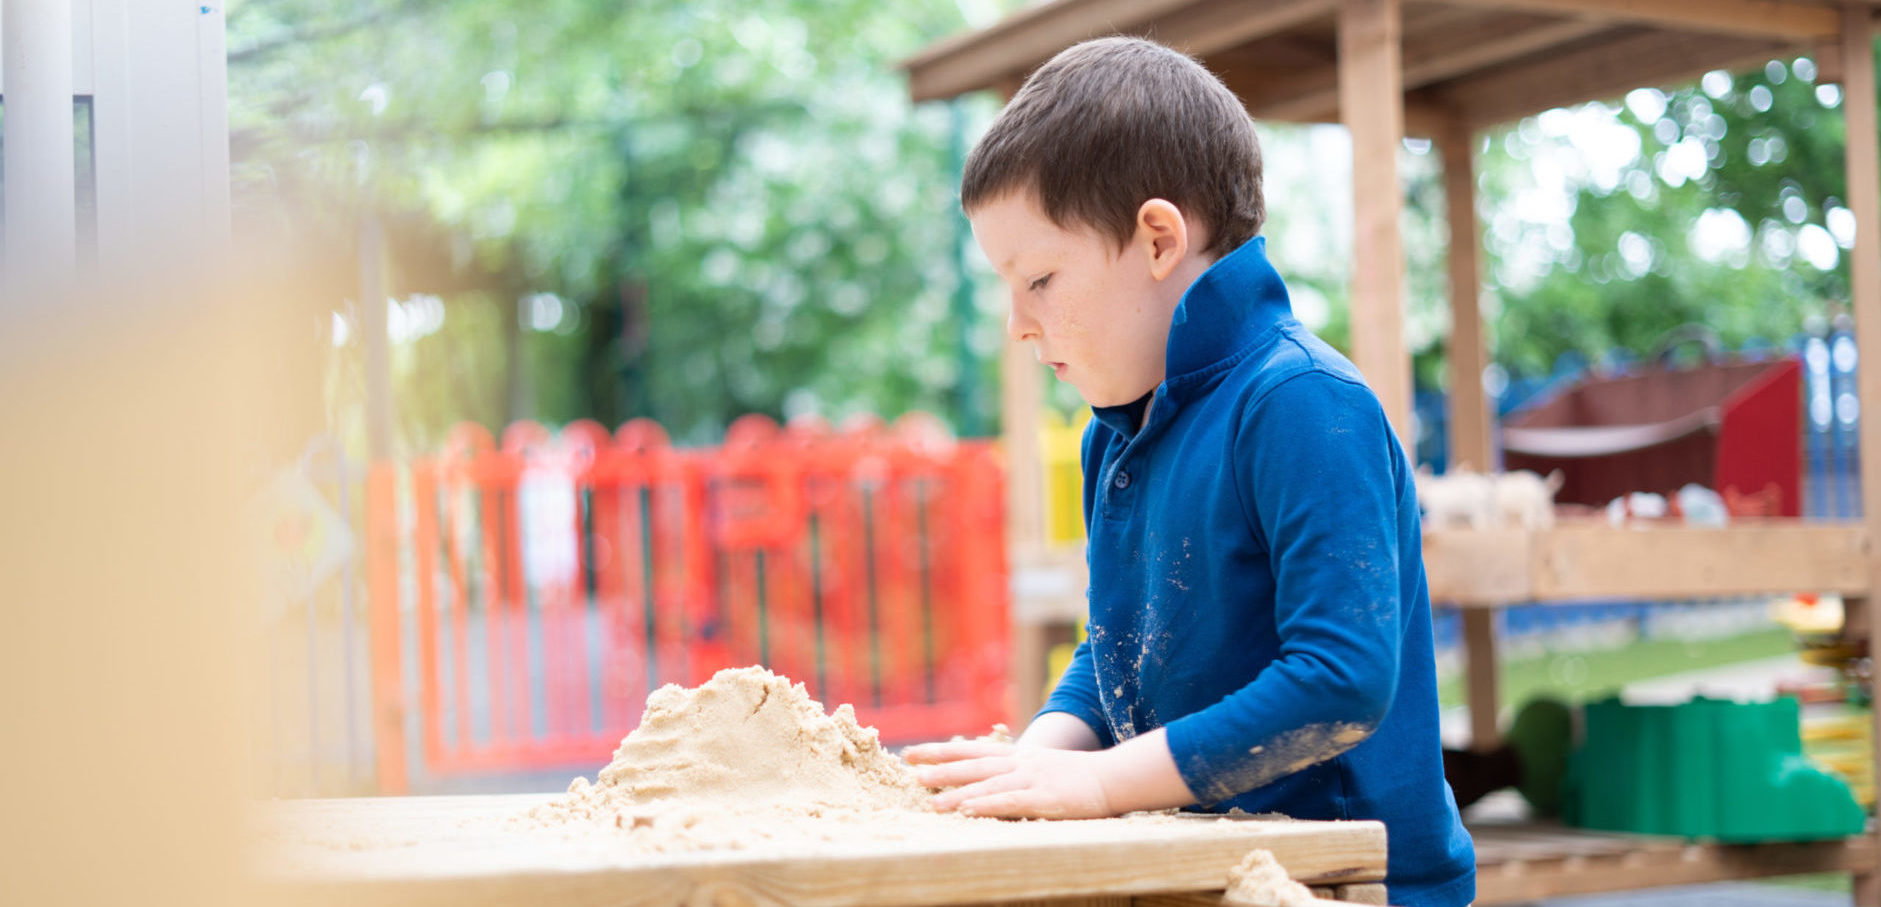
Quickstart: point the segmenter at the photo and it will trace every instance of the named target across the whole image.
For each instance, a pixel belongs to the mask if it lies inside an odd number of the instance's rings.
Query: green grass
[[[1838,873],[1821,873],[1776,877],[1754,880],[1759,883],[1786,888],[1794,888],[1847,894],[1852,893],[1852,877],[1850,873],[1840,872]]]
[[[1665,640],[1639,641],[1611,650],[1554,654],[1541,657],[1503,660],[1499,674],[1499,699],[1506,706],[1518,705],[1541,693],[1548,693],[1570,702],[1581,702],[1611,694],[1628,684],[1657,677],[1783,655],[1797,650],[1789,631],[1779,628],[1730,637],[1699,641]],[[1439,701],[1444,707],[1462,705],[1465,700],[1465,677],[1461,672],[1439,676]]]

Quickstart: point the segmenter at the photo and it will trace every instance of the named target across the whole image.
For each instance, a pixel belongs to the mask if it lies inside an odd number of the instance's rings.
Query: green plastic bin
[[[1697,698],[1674,706],[1629,706],[1611,698],[1584,706],[1584,743],[1572,757],[1564,785],[1563,818],[1569,824],[1587,828],[1707,838],[1741,843],[1822,839],[1862,833],[1866,816],[1843,780],[1811,763],[1802,755],[1798,703],[1791,697],[1760,704]]]

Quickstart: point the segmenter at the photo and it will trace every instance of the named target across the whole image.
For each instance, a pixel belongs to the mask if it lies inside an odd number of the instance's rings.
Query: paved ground
[[[1687,886],[1610,894],[1559,898],[1536,902],[1538,907],[1844,907],[1852,902],[1849,894],[1777,886],[1757,883],[1715,883],[1705,885]]]

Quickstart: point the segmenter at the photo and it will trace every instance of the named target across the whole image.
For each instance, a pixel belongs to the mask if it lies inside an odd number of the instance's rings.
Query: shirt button
[[[1115,474],[1113,480],[1113,486],[1120,490],[1125,489],[1130,485],[1131,479],[1129,473],[1120,469]]]

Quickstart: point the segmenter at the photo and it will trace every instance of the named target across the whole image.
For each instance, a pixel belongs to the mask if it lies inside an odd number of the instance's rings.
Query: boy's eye
[[[1030,285],[1030,290],[1035,292],[1044,288],[1050,280],[1052,275],[1048,274],[1034,280]]]

